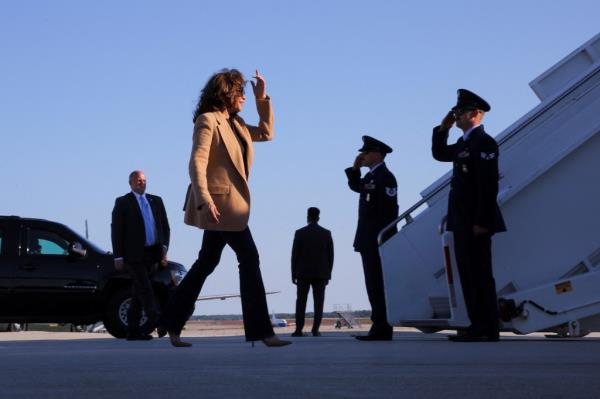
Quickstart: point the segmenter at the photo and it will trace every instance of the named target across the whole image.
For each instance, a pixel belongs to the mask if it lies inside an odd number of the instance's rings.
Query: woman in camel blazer
[[[274,334],[269,317],[257,250],[248,225],[250,209],[250,194],[248,183],[253,157],[253,141],[270,141],[273,136],[273,115],[270,98],[266,94],[265,79],[256,71],[252,85],[260,121],[258,126],[247,125],[239,115],[245,102],[244,87],[244,76],[238,71],[234,69],[220,71],[211,77],[202,91],[194,116],[193,142],[189,166],[191,183],[186,195],[185,212],[185,223],[204,230],[202,245],[198,258],[178,287],[160,322],[159,336],[168,331],[173,346],[188,346],[192,344],[180,341],[180,332],[191,313],[204,282],[218,264],[225,245],[229,245],[235,252],[239,261],[240,287],[245,333],[247,341],[261,340],[268,346],[282,346],[291,343],[280,339]]]
[[[231,115],[228,120],[226,115],[221,112],[209,112],[201,114],[196,118],[194,131],[192,151],[189,166],[191,184],[186,197],[185,216],[185,223],[207,230],[232,231],[242,231],[247,227],[250,209],[250,195],[248,179],[253,158],[253,141],[268,141],[273,139],[273,116],[270,99],[266,97],[256,100],[260,122],[258,127],[246,125],[243,119],[236,115]],[[213,218],[210,209],[214,205],[220,214],[219,218]],[[244,150],[240,151],[240,143]]]

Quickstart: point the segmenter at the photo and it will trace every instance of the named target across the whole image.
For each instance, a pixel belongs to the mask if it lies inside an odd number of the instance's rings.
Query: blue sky
[[[418,200],[421,191],[450,168],[430,158],[430,132],[455,102],[456,88],[472,89],[491,103],[492,109],[484,121],[488,132],[495,136],[539,102],[527,84],[598,32],[599,2],[579,0],[564,1],[442,2],[327,1],[323,2],[243,1],[218,2],[178,1],[0,1],[0,131],[2,155],[0,213],[57,220],[83,233],[85,218],[89,221],[91,240],[110,250],[110,215],[115,197],[128,192],[127,175],[136,168],[146,171],[149,192],[164,198],[172,229],[171,258],[188,266],[194,261],[201,242],[201,231],[183,224],[182,205],[189,178],[187,172],[192,133],[192,114],[199,91],[211,74],[224,67],[237,67],[249,77],[257,67],[264,74],[276,114],[276,140],[257,144],[251,180],[252,210],[250,225],[258,245],[266,288],[283,290],[268,299],[271,312],[294,312],[295,289],[290,280],[290,251],[294,230],[304,225],[307,206],[321,207],[323,225],[332,230],[336,251],[333,279],[326,294],[326,312],[336,304],[349,304],[355,309],[368,309],[360,258],[352,249],[358,198],[347,187],[343,169],[352,163],[364,133],[375,136],[395,148],[386,162],[399,181],[399,201],[401,212]],[[239,292],[237,269],[233,253],[227,248],[218,270],[206,282],[203,294]],[[200,303],[197,314],[241,313],[239,300]],[[248,100],[242,116],[250,123],[258,121],[252,99]]]

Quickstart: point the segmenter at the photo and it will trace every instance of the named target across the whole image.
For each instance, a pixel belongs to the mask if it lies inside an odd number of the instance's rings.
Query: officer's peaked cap
[[[365,152],[370,151],[379,152],[383,154],[391,153],[394,150],[390,146],[370,136],[365,135],[361,137],[363,141],[363,146],[357,151],[361,152]]]
[[[456,106],[452,108],[452,110],[469,108],[478,109],[487,112],[491,109],[490,105],[482,98],[476,94],[468,90],[464,89],[458,89],[457,94],[458,97]]]

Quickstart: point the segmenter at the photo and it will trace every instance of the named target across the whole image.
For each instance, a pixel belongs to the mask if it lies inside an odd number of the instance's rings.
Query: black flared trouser
[[[161,319],[160,324],[171,332],[179,334],[192,312],[196,300],[206,279],[215,269],[218,264],[225,245],[229,245],[235,253],[239,263],[240,289],[245,336],[248,341],[260,340],[273,335],[274,333],[269,317],[263,282],[259,266],[259,255],[249,228],[239,232],[213,231],[205,230],[201,247],[198,257],[178,287]]]

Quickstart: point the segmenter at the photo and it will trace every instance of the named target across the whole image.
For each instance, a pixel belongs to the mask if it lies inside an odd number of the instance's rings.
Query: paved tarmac
[[[396,332],[392,342],[359,342],[345,332],[327,332],[321,337],[290,338],[294,342],[290,347],[268,348],[257,342],[254,348],[240,336],[185,338],[195,345],[191,348],[172,348],[166,338],[143,342],[131,342],[109,338],[80,340],[6,340],[11,337],[0,333],[0,398],[142,398],[146,399],[225,398],[543,398],[600,398],[600,337],[560,340],[546,338],[505,336],[499,343],[455,343],[447,341],[444,334],[427,335],[415,332]]]

